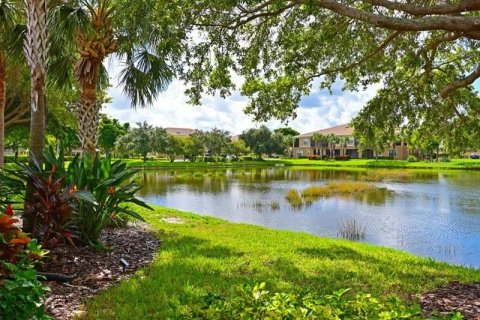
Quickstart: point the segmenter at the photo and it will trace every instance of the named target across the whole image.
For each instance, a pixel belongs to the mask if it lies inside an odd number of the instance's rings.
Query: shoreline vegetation
[[[421,319],[419,300],[423,293],[452,282],[479,282],[480,270],[438,262],[428,258],[417,257],[402,251],[358,242],[320,237],[304,233],[278,230],[252,225],[237,223],[153,205],[154,211],[136,208],[158,235],[162,243],[161,249],[152,263],[128,280],[112,287],[86,302],[86,315],[81,319],[191,318],[205,306],[206,299],[220,295],[228,300],[235,297],[236,291],[241,286],[265,282],[270,292],[291,292],[305,291],[323,295],[348,288],[347,298],[365,293],[385,304],[394,297],[398,298],[397,308],[413,308]]]
[[[224,168],[247,167],[261,167],[276,166],[316,168],[354,168],[358,169],[365,168],[371,169],[378,168],[405,169],[434,170],[480,170],[480,160],[468,159],[453,159],[449,162],[426,162],[422,161],[414,162],[409,162],[405,160],[385,160],[363,159],[354,159],[346,161],[320,160],[296,159],[271,159],[247,161],[229,162],[198,162],[180,161],[170,162],[167,160],[151,160],[144,162],[140,159],[122,159],[128,166],[141,169],[159,169],[182,168]]]

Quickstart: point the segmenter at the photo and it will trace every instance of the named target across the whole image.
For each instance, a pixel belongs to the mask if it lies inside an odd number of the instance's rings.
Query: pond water
[[[340,238],[340,226],[347,221],[355,220],[366,232],[361,241],[404,250],[420,256],[424,256],[455,264],[480,267],[480,173],[460,171],[438,172],[419,172],[381,169],[364,171],[326,170],[310,170],[278,167],[211,170],[166,170],[144,171],[139,174],[138,182],[145,185],[138,195],[150,203],[222,218],[231,221],[255,224],[273,228],[307,232],[322,236]],[[364,181],[380,188],[376,191],[352,195],[335,195],[321,198],[299,208],[291,205],[284,197],[290,189],[300,190],[313,185],[323,185],[332,181]]]

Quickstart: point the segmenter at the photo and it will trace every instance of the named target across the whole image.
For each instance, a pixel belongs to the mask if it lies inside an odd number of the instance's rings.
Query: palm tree
[[[6,96],[6,80],[7,58],[7,54],[4,46],[6,38],[2,36],[10,33],[15,23],[15,20],[18,14],[17,4],[9,0],[0,0],[0,167],[4,166],[5,133],[5,118]]]
[[[46,97],[45,93],[48,62],[49,45],[48,30],[47,26],[50,0],[25,0],[25,4],[27,23],[24,46],[24,53],[30,70],[31,80],[31,109],[30,132],[30,154],[41,162],[43,150],[45,145],[46,117]]]
[[[75,7],[62,6],[57,8],[58,16],[62,21],[57,24],[74,41],[79,58],[74,69],[75,77],[80,89],[80,98],[77,108],[79,127],[78,135],[84,152],[95,154],[98,141],[98,130],[99,112],[101,105],[98,100],[98,91],[108,78],[102,63],[111,55],[116,53],[116,58],[120,60],[124,68],[120,73],[120,82],[131,101],[133,106],[144,106],[152,103],[158,93],[167,87],[174,75],[173,67],[167,63],[168,59],[163,55],[157,55],[151,52],[161,39],[158,35],[160,31],[152,31],[153,24],[142,21],[143,25],[135,29],[135,24],[121,15],[128,11],[128,6],[117,11],[111,0],[85,0],[76,3]],[[143,6],[143,12],[129,13],[133,16],[144,14],[148,14]],[[142,36],[142,31],[149,36]],[[126,28],[125,23],[131,23]]]
[[[330,147],[330,155],[333,160],[334,158],[335,148],[337,143],[339,142],[339,137],[332,133],[327,136],[327,141]]]
[[[319,148],[319,143],[324,140],[324,135],[319,133],[314,133],[311,139],[315,142],[316,152],[318,156]]]
[[[346,147],[349,140],[349,137],[347,136],[342,136],[340,137],[339,138],[339,142],[343,152],[344,157],[346,152]]]

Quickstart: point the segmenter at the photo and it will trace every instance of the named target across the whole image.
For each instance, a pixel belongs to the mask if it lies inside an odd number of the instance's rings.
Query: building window
[[[309,145],[309,140],[310,139],[306,138],[304,140],[304,145],[307,146]]]
[[[355,145],[355,139],[353,137],[349,137],[349,139],[347,143],[347,144],[351,146]]]
[[[389,158],[396,158],[396,151],[394,149],[390,149],[389,152]]]

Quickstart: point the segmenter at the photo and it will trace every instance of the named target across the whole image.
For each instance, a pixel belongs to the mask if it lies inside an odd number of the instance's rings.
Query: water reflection
[[[281,168],[252,168],[212,170],[172,170],[142,171],[137,177],[138,182],[145,186],[138,194],[151,203],[219,217],[229,220],[263,225],[274,228],[308,232],[329,237],[337,237],[339,223],[349,217],[353,217],[367,226],[364,241],[406,250],[413,253],[453,263],[480,266],[480,198],[480,174],[476,172],[453,171],[448,172],[389,170],[316,170]],[[304,203],[299,207],[293,208],[284,197],[290,189],[301,190],[312,185],[325,184],[331,181],[362,181],[378,186],[377,190],[357,194],[323,197],[315,201]]]

